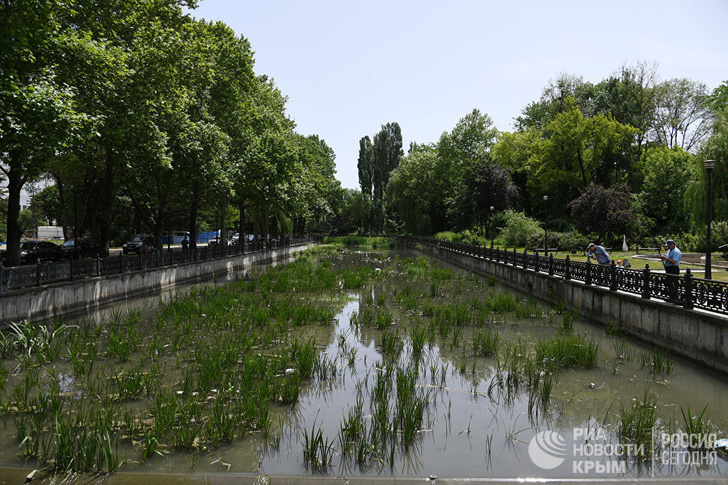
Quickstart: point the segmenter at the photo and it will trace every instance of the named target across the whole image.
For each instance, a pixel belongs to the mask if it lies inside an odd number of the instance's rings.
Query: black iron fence
[[[437,247],[441,249],[501,263],[560,277],[567,280],[577,280],[589,285],[602,286],[614,291],[622,291],[639,295],[644,299],[655,298],[666,300],[688,309],[698,308],[728,315],[728,283],[693,277],[689,268],[682,276],[665,274],[651,271],[648,264],[643,270],[622,268],[613,265],[601,265],[588,262],[571,261],[568,255],[564,259],[556,258],[551,254],[547,257],[536,254],[520,253],[503,249],[443,241],[431,238],[413,237],[404,238],[420,244]]]
[[[317,236],[309,236],[301,238],[289,238],[279,241],[272,240],[267,242],[262,240],[226,245],[215,245],[185,250],[174,248],[146,254],[110,256],[106,258],[95,258],[79,260],[70,259],[65,261],[53,263],[39,263],[32,265],[4,268],[0,262],[0,295],[5,291],[65,281],[71,281],[84,278],[138,271],[172,265],[234,256],[249,253],[316,242],[321,238]]]

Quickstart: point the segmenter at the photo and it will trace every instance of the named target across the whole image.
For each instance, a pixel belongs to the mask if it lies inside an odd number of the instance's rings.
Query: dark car
[[[20,258],[21,264],[29,264],[36,263],[39,259],[43,262],[48,261],[57,261],[61,260],[63,256],[63,252],[58,245],[50,241],[34,240],[26,240],[20,242]],[[2,260],[5,264],[7,255],[5,251],[2,251]]]
[[[122,245],[122,250],[123,254],[133,253],[140,254],[146,246],[150,244],[153,245],[154,241],[154,237],[144,234],[137,234],[131,241],[127,242]]]
[[[78,259],[90,257],[95,257],[99,252],[99,250],[93,241],[89,239],[72,239],[65,242],[61,247],[66,258],[76,257]]]

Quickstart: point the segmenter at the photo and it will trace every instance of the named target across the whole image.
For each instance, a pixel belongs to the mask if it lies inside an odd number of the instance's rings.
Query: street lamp
[[[545,235],[544,250],[544,254],[547,258],[548,254],[548,236],[546,220],[547,220],[547,212],[546,208],[548,199],[548,195],[544,195],[543,197],[544,203],[544,223]]]
[[[705,160],[704,165],[707,172],[707,224],[706,247],[705,279],[712,279],[711,264],[711,224],[712,220],[711,201],[711,173],[716,164],[715,160]]]

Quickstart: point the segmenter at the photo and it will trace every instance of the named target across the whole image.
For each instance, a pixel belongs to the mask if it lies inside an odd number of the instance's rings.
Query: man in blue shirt
[[[667,255],[659,255],[664,264],[666,273],[669,274],[679,275],[679,265],[681,257],[681,251],[677,248],[674,240],[670,239],[666,241],[666,246],[668,249]]]
[[[594,257],[600,265],[609,265],[611,261],[608,253],[604,247],[600,245],[598,246],[592,243],[588,246],[588,249],[587,259]]]
[[[679,275],[679,265],[681,257],[681,251],[677,248],[674,240],[668,239],[666,243],[668,250],[667,254],[665,255],[660,254],[660,258],[662,259],[665,269],[666,274],[668,275],[666,283],[669,301],[679,304],[677,281],[675,277]]]

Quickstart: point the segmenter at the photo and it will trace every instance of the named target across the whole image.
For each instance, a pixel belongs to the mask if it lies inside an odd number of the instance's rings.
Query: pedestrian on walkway
[[[587,249],[588,251],[587,258],[588,260],[594,257],[600,265],[609,265],[611,261],[609,254],[603,246],[599,245],[598,246],[594,243],[590,243]]]
[[[666,285],[668,301],[678,304],[680,303],[678,292],[678,283],[677,278],[680,272],[679,266],[681,258],[681,252],[677,247],[674,240],[668,239],[665,245],[668,249],[667,255],[660,254],[660,258],[663,262],[667,276]]]

